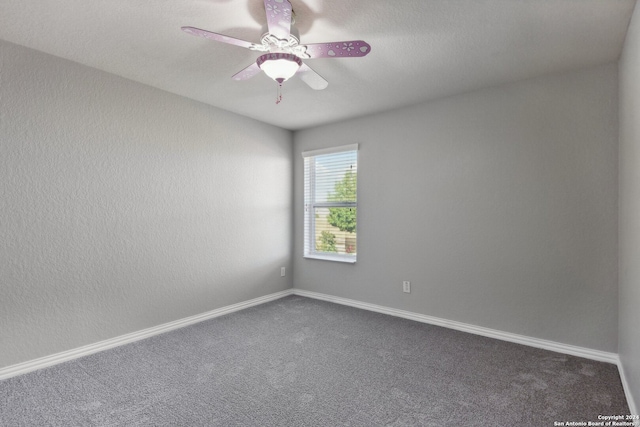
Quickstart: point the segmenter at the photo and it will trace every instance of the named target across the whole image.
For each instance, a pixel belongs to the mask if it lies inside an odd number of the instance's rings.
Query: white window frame
[[[315,162],[315,157],[323,155],[341,153],[351,151],[356,151],[357,157],[358,144],[351,144],[342,146],[308,151],[302,153],[304,164],[304,238],[304,258],[316,259],[349,263],[355,263],[357,258],[357,251],[355,255],[347,254],[330,254],[316,251],[315,228],[315,217],[314,213],[316,208],[342,207],[357,208],[357,186],[356,189],[356,202],[315,202],[315,190],[307,191],[315,188],[315,175],[316,171]],[[313,165],[307,173],[307,160],[314,161]],[[358,226],[356,221],[356,242],[357,240],[357,230]]]

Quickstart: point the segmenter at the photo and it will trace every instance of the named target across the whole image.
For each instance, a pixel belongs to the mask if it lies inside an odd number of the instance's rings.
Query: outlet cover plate
[[[410,293],[411,289],[410,288],[410,281],[403,281],[403,292],[408,293]]]

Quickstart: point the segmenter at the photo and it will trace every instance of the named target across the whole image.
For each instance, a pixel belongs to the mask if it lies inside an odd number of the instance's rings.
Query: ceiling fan
[[[255,76],[261,71],[279,84],[276,105],[282,100],[281,91],[282,84],[297,73],[303,81],[313,89],[318,90],[326,89],[328,82],[307,65],[303,63],[301,59],[362,57],[367,55],[371,49],[370,45],[361,40],[321,43],[301,45],[298,30],[293,26],[295,22],[291,4],[288,0],[263,0],[267,19],[267,28],[261,39],[259,44],[212,32],[188,26],[180,28],[189,34],[250,49],[259,52],[264,52],[255,62],[232,76],[235,81],[246,80]]]

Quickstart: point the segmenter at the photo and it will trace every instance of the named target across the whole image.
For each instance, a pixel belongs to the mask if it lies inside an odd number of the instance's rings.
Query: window
[[[355,263],[357,252],[356,236],[357,202],[357,144],[346,146],[303,152],[304,164],[304,257]]]

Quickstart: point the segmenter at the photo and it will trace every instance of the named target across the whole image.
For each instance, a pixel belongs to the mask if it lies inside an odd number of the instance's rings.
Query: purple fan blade
[[[310,44],[306,45],[306,53],[312,58],[322,58],[345,57],[362,57],[367,55],[371,50],[371,46],[367,43],[361,40],[355,40],[353,41],[349,41],[325,43]]]
[[[290,36],[292,12],[292,6],[288,0],[264,0],[264,4],[265,8],[269,33],[281,40],[287,40]]]
[[[310,87],[315,90],[323,90],[328,86],[328,82],[315,71],[305,64],[304,64],[299,68],[298,73],[302,81],[303,81]]]
[[[185,32],[189,34],[206,38],[212,40],[247,48],[254,48],[259,47],[259,45],[239,39],[216,33],[192,27],[187,26],[180,28]]]
[[[254,63],[245,68],[239,72],[232,76],[232,79],[237,81],[246,80],[247,80],[253,77],[258,74],[261,70],[259,66],[254,61]]]

